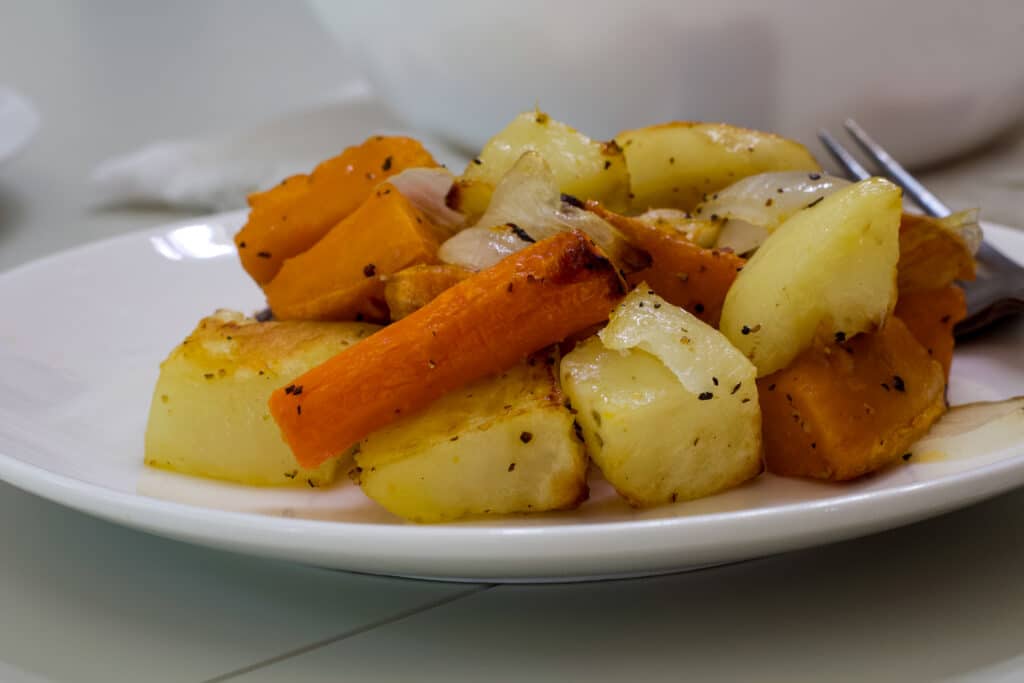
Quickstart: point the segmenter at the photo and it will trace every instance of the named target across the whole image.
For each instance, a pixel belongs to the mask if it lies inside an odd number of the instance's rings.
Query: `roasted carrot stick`
[[[427,305],[322,364],[272,394],[268,407],[300,464],[307,467],[340,454],[373,431],[422,408],[444,394],[474,380],[507,369],[531,353],[589,325],[605,320],[625,290],[612,264],[584,233],[574,230],[546,239],[447,289]]]
[[[390,176],[408,168],[437,166],[436,162],[418,141],[409,138],[375,136],[318,165],[311,174],[289,177],[275,188],[251,195],[248,202],[252,208],[247,223],[234,238],[243,267],[258,284],[262,285],[274,278],[284,261],[309,249],[339,222],[360,206],[378,184]]]
[[[652,262],[649,267],[627,275],[627,281],[633,287],[645,281],[659,295],[676,306],[680,306],[709,324],[717,327],[725,296],[746,260],[730,252],[703,248],[692,242],[683,234],[674,230],[610,212],[594,202],[588,202],[586,206],[617,228],[629,242],[650,254]]]

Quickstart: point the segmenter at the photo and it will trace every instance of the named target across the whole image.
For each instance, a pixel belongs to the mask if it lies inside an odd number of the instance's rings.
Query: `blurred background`
[[[236,0],[141,3],[128,0],[0,0],[0,85],[20,94],[38,114],[35,134],[14,158],[0,161],[0,269],[65,246],[236,204],[248,188],[328,156],[378,130],[401,130],[433,138],[442,158],[457,164],[516,113],[536,106],[596,137],[666,119],[714,119],[773,129],[812,144],[814,130],[853,115],[904,160],[926,169],[925,178],[954,207],[982,206],[985,219],[1024,225],[1024,4],[1016,0],[984,0],[978,3],[819,2],[732,0],[593,2],[359,2]]]

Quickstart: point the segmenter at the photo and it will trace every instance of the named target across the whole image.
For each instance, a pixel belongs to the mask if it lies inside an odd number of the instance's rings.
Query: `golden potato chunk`
[[[478,156],[470,162],[456,186],[456,208],[472,217],[480,216],[485,211],[493,189],[525,152],[536,151],[547,163],[553,172],[560,191],[583,200],[597,200],[614,210],[624,210],[628,204],[629,178],[622,150],[614,143],[597,142],[568,126],[552,119],[545,113],[537,111],[522,113],[486,144]]]
[[[747,176],[772,171],[803,170],[819,170],[819,164],[802,144],[773,134],[717,123],[675,122],[622,132],[614,139],[623,150],[630,180],[632,210],[640,212],[653,208],[694,209],[705,197]]]
[[[145,464],[182,473],[254,485],[286,485],[323,486],[335,479],[337,459],[311,470],[300,469],[269,413],[267,402],[272,391],[374,332],[377,326],[361,323],[300,322],[296,321],[259,323],[238,313],[222,311],[203,319],[185,341],[172,351],[162,365],[153,396],[145,439]]]
[[[744,266],[725,297],[720,324],[721,332],[757,366],[760,377],[785,367],[818,337],[826,340],[852,338],[855,334],[878,328],[892,311],[896,301],[896,272],[899,255],[899,228],[901,212],[901,190],[882,178],[872,178],[847,187],[798,212],[776,229]]]
[[[425,410],[375,432],[360,444],[356,457],[358,479],[365,493],[392,513],[417,522],[441,522],[474,515],[528,512],[572,508],[587,497],[586,461],[583,446],[575,432],[573,416],[566,407],[554,371],[557,359],[553,352],[540,354],[496,377],[487,378],[441,398]]]
[[[754,366],[712,327],[649,292],[642,284],[614,311],[607,327],[566,355],[561,364],[562,383],[581,425],[589,454],[615,489],[633,505],[653,505],[707,496],[744,482],[761,472],[761,425]]]

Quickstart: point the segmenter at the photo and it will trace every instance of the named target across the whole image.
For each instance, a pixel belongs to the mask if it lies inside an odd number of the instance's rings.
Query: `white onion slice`
[[[648,265],[649,260],[644,253],[631,246],[614,227],[594,213],[585,210],[574,199],[561,196],[553,173],[548,165],[538,153],[531,151],[523,154],[497,185],[487,210],[475,225],[460,232],[442,244],[438,255],[442,261],[475,270],[483,270],[532,243],[575,228],[584,231],[608,256],[618,268],[628,271]]]
[[[754,251],[766,240],[770,233],[766,228],[740,220],[729,220],[724,223],[719,231],[715,246],[720,249],[728,248],[741,255]]]
[[[1024,440],[1024,397],[1016,397],[1002,401],[967,404],[953,407],[935,423],[927,434],[910,448],[912,462],[931,462],[967,458],[985,459],[989,457],[998,457],[1002,451]]]
[[[434,224],[452,234],[464,225],[466,218],[463,214],[448,207],[445,200],[455,180],[455,176],[445,168],[410,168],[387,179],[402,195],[427,216]]]
[[[695,210],[701,218],[725,222],[714,245],[720,248],[728,247],[740,254],[748,253],[760,245],[771,232],[798,211],[849,185],[847,180],[821,173],[810,173],[802,171],[786,171],[760,174],[744,178],[711,196]],[[730,225],[737,221],[746,225]]]

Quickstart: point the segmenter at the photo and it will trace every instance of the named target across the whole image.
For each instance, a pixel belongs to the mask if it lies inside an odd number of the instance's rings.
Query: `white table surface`
[[[1024,680],[1024,490],[943,517],[863,539],[727,567],[655,579],[559,586],[476,586],[430,583],[352,575],[244,557],[160,539],[98,521],[0,484],[0,681],[265,681],[700,680],[813,681]],[[42,113],[41,133],[20,157],[0,169],[0,269],[79,243],[180,218],[183,214],[155,209],[101,209],[93,204],[86,175],[98,161],[158,138],[209,134],[243,127],[311,101],[349,71],[337,49],[300,5],[281,2],[0,2],[0,79],[32,98]],[[1024,226],[1024,135],[1017,133],[986,152],[929,174],[929,182],[957,206],[983,204],[990,219]]]

